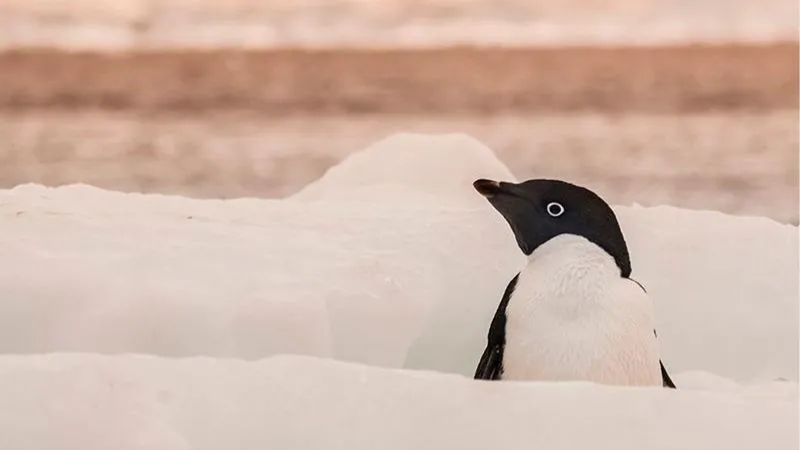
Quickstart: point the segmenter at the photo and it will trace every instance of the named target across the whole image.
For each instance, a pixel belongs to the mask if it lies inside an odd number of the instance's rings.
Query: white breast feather
[[[516,288],[507,306],[506,339],[503,380],[581,380],[620,385],[661,385],[659,354],[655,337],[652,301],[635,282],[620,277],[619,269],[610,255],[583,237],[572,235],[562,235],[552,239],[533,252],[526,267],[520,274]]]

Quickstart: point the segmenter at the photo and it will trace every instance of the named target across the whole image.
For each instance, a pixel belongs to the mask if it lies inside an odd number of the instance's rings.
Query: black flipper
[[[502,368],[503,349],[499,346],[488,346],[484,351],[477,368],[473,379],[490,380],[496,380],[500,379]]]
[[[660,366],[662,378],[662,383],[663,387],[675,389],[677,388],[671,379],[662,361],[660,359]]]
[[[662,361],[659,359],[661,373],[662,377],[662,386],[668,388],[677,389],[670,377]],[[647,292],[643,285],[637,281],[629,278],[629,279],[637,284],[645,293]],[[657,333],[654,328],[654,335],[657,339]]]
[[[502,365],[505,342],[506,308],[512,294],[516,286],[519,276],[519,272],[509,283],[506,288],[500,303],[490,326],[487,338],[487,346],[485,349],[475,372],[474,379],[491,380],[497,380],[501,379],[503,369]]]

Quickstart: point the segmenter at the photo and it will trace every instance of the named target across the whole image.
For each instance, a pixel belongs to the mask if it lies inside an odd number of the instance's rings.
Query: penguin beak
[[[528,241],[537,239],[530,233],[537,231],[539,219],[537,212],[524,192],[520,192],[518,185],[514,183],[496,181],[485,179],[478,179],[473,184],[474,188],[499,212],[509,225],[521,250],[527,255],[533,251],[534,247]]]
[[[524,198],[525,196],[517,189],[517,185],[514,183],[484,179],[478,179],[473,184],[474,188],[483,196],[491,201],[492,200],[501,195]]]
[[[486,179],[477,179],[473,184],[474,187],[480,194],[488,199],[492,198],[501,192],[500,182]]]

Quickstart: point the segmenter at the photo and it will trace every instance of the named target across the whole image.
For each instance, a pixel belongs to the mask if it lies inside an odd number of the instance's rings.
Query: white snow
[[[423,328],[434,305],[447,304],[454,292],[470,292],[454,323],[463,329],[483,329],[485,318],[474,310],[482,298],[492,303],[515,267],[516,254],[508,244],[514,241],[490,207],[461,186],[463,181],[471,189],[471,176],[442,177],[438,187],[432,171],[428,183],[413,177],[414,186],[402,190],[386,176],[383,185],[373,185],[370,190],[394,189],[371,202],[323,201],[312,199],[347,187],[335,173],[356,173],[362,161],[377,161],[406,144],[423,145],[418,137],[400,135],[355,158],[354,169],[337,168],[309,189],[304,202],[245,199],[225,202],[120,194],[83,186],[50,189],[27,185],[1,193],[0,251],[12,263],[0,273],[0,294],[6,299],[0,319],[0,352],[15,353],[78,350],[110,353],[139,352],[175,356],[204,355],[255,358],[281,352],[302,353],[397,367],[401,367],[414,340],[427,341]],[[506,176],[510,174],[483,145],[465,137],[452,137],[453,142],[465,144],[459,162],[476,174],[484,161],[488,176]],[[448,333],[462,341],[453,343],[457,350],[445,363],[445,367],[474,365],[473,350],[484,339],[478,332],[470,336]],[[408,152],[408,161],[422,162],[451,138],[444,136],[427,141],[427,153]],[[488,264],[469,255],[497,253],[498,249],[510,250],[511,256]],[[399,156],[383,173],[408,174]],[[444,144],[439,157],[450,158],[453,150]],[[476,235],[486,237],[471,245],[463,238]],[[285,320],[275,312],[286,309],[289,319]],[[461,280],[457,286],[450,286],[449,280]],[[447,195],[460,189],[462,196]]]
[[[524,261],[505,222],[470,186],[475,177],[515,179],[489,149],[468,136],[397,134],[355,154],[288,199],[202,200],[112,192],[81,185],[54,188],[26,185],[0,192],[0,437],[0,448],[391,448],[514,447],[571,448],[605,441],[615,448],[756,448],[767,440],[772,448],[797,448],[798,315],[798,227],[764,219],[666,207],[615,206],[631,248],[634,275],[656,299],[659,340],[665,362],[680,388],[679,392],[608,388],[586,384],[486,383],[468,381],[483,348],[487,328],[505,285]],[[407,369],[455,373],[448,376]]]
[[[486,204],[486,200],[471,189],[472,182],[481,177],[514,180],[514,176],[489,148],[470,136],[462,134],[432,134],[396,133],[369,146],[362,151],[348,156],[346,162],[332,167],[319,179],[311,183],[289,199],[305,201],[314,200],[359,202],[368,201],[384,203],[389,198],[401,200],[405,203],[424,201],[429,205],[448,207],[454,203],[480,208]],[[420,196],[416,200],[410,196]]]
[[[667,365],[674,370],[705,370],[743,381],[767,380],[781,377],[798,381],[798,316],[800,268],[798,264],[798,231],[796,226],[781,224],[766,218],[729,216],[717,212],[683,210],[666,206],[648,208],[634,207],[615,207],[630,246],[634,278],[643,283],[655,300],[659,339]]]
[[[94,355],[31,356],[0,358],[0,448],[17,450],[68,449],[94,450],[193,449],[286,449],[516,449],[545,448],[550,450],[594,448],[632,449],[797,449],[797,390],[776,383],[768,388],[659,390],[655,389],[603,387],[586,383],[551,384],[547,383],[478,382],[451,375],[381,369],[301,357],[278,357],[256,362],[204,358],[162,359],[149,356],[105,357]]]

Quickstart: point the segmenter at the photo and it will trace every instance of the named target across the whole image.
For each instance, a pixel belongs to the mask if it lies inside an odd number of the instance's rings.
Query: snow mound
[[[492,236],[477,246],[487,253],[502,246],[507,236],[492,232],[499,225],[488,216],[461,209],[438,211],[391,206],[314,208],[298,203],[246,201],[252,206],[249,219],[225,219],[228,208],[187,210],[191,215],[162,216],[136,209],[126,195],[83,188],[52,189],[40,209],[4,215],[0,251],[8,257],[0,274],[0,293],[3,299],[0,317],[0,352],[13,353],[62,351],[137,352],[176,356],[203,355],[254,358],[285,352],[334,357],[390,366],[401,366],[411,343],[420,333],[431,306],[447,293],[444,281],[476,269],[475,263],[449,267],[450,257],[468,258],[462,233],[451,233],[431,245],[432,234],[457,222]],[[470,280],[473,295],[488,296],[502,287],[502,279],[513,267],[508,263],[488,270],[486,278]],[[70,198],[105,196],[109,199],[109,213],[80,214],[80,199],[67,212]],[[127,209],[127,214],[114,215],[113,208]],[[154,204],[162,200],[155,197],[147,200]],[[498,280],[491,286],[491,274]]]
[[[238,449],[425,449],[546,448],[551,450],[583,448],[648,449],[756,449],[797,449],[798,401],[792,391],[743,389],[736,392],[720,390],[677,390],[607,387],[585,383],[512,383],[478,382],[451,375],[381,369],[304,357],[278,357],[256,362],[204,358],[166,359],[149,356],[51,355],[0,357],[0,443],[16,450],[65,449]]]
[[[309,184],[289,199],[302,201],[315,200],[375,201],[385,202],[388,196],[411,200],[411,196],[416,195],[434,206],[438,204],[444,207],[456,200],[468,205],[480,205],[486,201],[471,189],[472,182],[480,177],[497,179],[516,180],[508,169],[490,149],[472,137],[462,134],[434,134],[398,133],[381,140],[361,151],[348,157],[345,163],[331,167],[319,180]]]
[[[474,203],[471,183],[464,184],[484,163],[498,174],[509,173],[488,149],[462,137],[451,139],[402,135],[417,156],[420,172],[430,174],[429,186],[436,186],[435,171],[425,168],[426,162],[440,169],[458,150],[466,176],[454,165],[437,184],[452,197],[440,205],[436,196],[413,196],[426,188],[401,189],[392,195],[379,188],[381,202],[310,202],[245,199],[226,201],[116,193],[85,186],[71,186],[54,189],[28,185],[0,193],[0,253],[6,255],[0,277],[0,353],[83,351],[110,353],[148,353],[169,356],[204,355],[253,359],[280,353],[315,355],[395,367],[403,366],[411,345],[417,340],[426,343],[424,329],[433,309],[452,294],[448,280],[461,280],[456,288],[469,293],[456,298],[465,304],[459,326],[475,329],[484,328],[483,317],[471,310],[480,298],[492,299],[515,268],[517,256],[502,223],[485,202]],[[452,355],[445,367],[456,368],[474,365],[473,347],[480,347],[481,334],[465,338],[454,332],[459,339],[452,343]],[[336,188],[357,194],[334,176],[316,184],[323,194],[336,195]],[[512,253],[486,267],[471,254],[496,254],[499,248]],[[379,148],[345,163],[338,173],[352,173],[371,154],[386,151]],[[486,235],[479,243],[469,243],[464,237]],[[386,140],[398,150],[397,138]]]
[[[718,212],[685,210],[666,206],[647,208],[634,206],[615,208],[630,246],[634,278],[643,283],[655,300],[659,340],[666,363],[675,370],[705,370],[743,381],[765,381],[779,377],[798,380],[798,332],[800,267],[798,261],[798,230],[796,226],[781,224],[767,218],[730,216]]]
[[[487,147],[464,135],[399,135],[390,137],[349,158],[295,196],[284,200],[241,199],[226,201],[115,193],[80,185],[53,189],[27,185],[0,192],[0,353],[60,352],[145,353],[167,356],[207,356],[255,359],[286,353],[326,357],[386,367],[435,370],[470,375],[482,351],[488,326],[506,284],[525,262],[505,222],[470,186],[475,177],[514,179]],[[798,228],[769,220],[663,207],[616,207],[631,248],[634,275],[656,299],[659,340],[670,372],[704,371],[745,383],[798,378]]]

